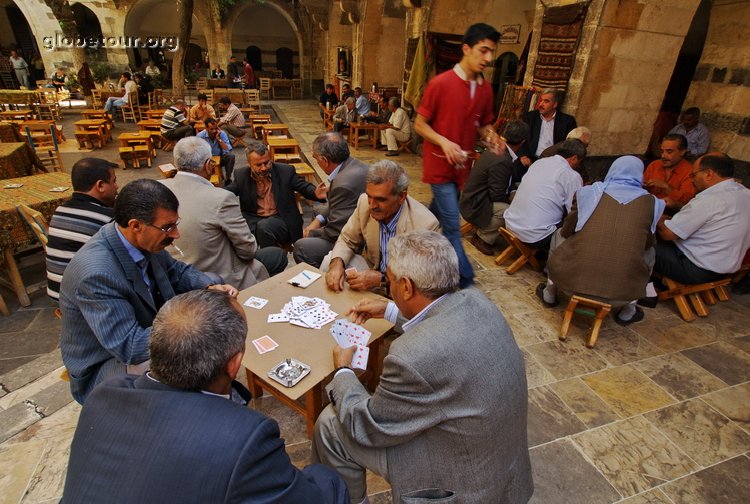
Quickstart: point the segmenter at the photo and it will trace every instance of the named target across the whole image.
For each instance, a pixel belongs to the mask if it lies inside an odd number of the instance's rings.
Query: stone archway
[[[253,69],[261,71],[263,70],[262,53],[261,49],[258,46],[252,45],[247,47],[245,51],[247,59]]]
[[[104,35],[97,15],[88,7],[81,3],[75,3],[70,5],[75,17],[78,33],[84,37],[92,37],[99,39]],[[94,61],[107,61],[107,48],[96,48],[87,46],[84,49],[86,59],[90,64]]]

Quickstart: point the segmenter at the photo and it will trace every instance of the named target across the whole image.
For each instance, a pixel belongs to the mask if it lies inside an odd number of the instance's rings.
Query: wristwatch
[[[380,288],[383,289],[387,289],[387,278],[385,273],[381,273]]]

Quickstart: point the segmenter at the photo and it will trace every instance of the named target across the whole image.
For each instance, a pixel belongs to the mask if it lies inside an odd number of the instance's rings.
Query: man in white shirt
[[[557,155],[539,160],[532,164],[522,181],[509,207],[504,213],[505,227],[531,248],[549,250],[552,237],[567,212],[570,212],[574,195],[582,186],[581,176],[575,171],[586,156],[586,148],[580,140],[570,139],[563,142]]]
[[[398,156],[398,142],[403,142],[411,138],[411,122],[405,110],[400,107],[400,101],[398,97],[391,97],[388,101],[388,108],[391,113],[387,128],[380,132],[380,138],[381,144],[387,145],[387,151],[386,156]]]
[[[695,107],[690,107],[683,112],[681,118],[681,123],[677,125],[669,131],[669,134],[681,134],[687,138],[689,155],[693,158],[701,156],[708,151],[709,143],[709,133],[706,126],[699,122],[701,112],[699,108]]]
[[[138,89],[137,84],[133,81],[130,72],[123,72],[117,85],[124,85],[124,95],[120,98],[110,97],[105,104],[104,108],[107,113],[111,115],[115,107],[121,107],[128,104],[128,95],[133,92],[137,97]]]
[[[724,153],[709,153],[698,159],[693,167],[691,175],[698,194],[676,214],[670,220],[663,216],[657,227],[659,237],[664,241],[657,244],[654,270],[680,283],[687,284],[696,284],[714,281],[739,269],[743,258],[750,245],[750,190],[735,181],[733,161]]]

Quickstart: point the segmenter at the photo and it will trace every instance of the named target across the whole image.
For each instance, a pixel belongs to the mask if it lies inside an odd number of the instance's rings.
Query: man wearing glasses
[[[107,224],[78,251],[66,269],[60,289],[60,307],[62,312],[61,353],[70,377],[71,393],[81,405],[96,384],[111,376],[142,373],[148,368],[149,360],[148,346],[153,319],[161,306],[177,294],[203,288],[224,291],[236,297],[238,291],[230,285],[213,285],[210,277],[189,265],[173,259],[164,249],[179,237],[178,200],[168,188],[155,180],[141,179],[127,184],[120,192],[114,206],[114,222]]]

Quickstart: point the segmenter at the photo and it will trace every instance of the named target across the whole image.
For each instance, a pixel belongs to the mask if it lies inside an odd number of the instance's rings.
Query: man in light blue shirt
[[[356,87],[354,91],[355,100],[355,105],[357,112],[360,117],[364,116],[365,117],[369,115],[371,108],[371,104],[369,98],[365,95],[363,95],[361,87]]]
[[[235,162],[235,157],[231,143],[226,133],[218,127],[216,119],[208,117],[203,121],[207,128],[203,131],[199,132],[197,136],[207,141],[211,147],[211,152],[212,156],[220,156],[220,168],[224,168],[225,173],[224,180],[224,185],[230,184]]]

